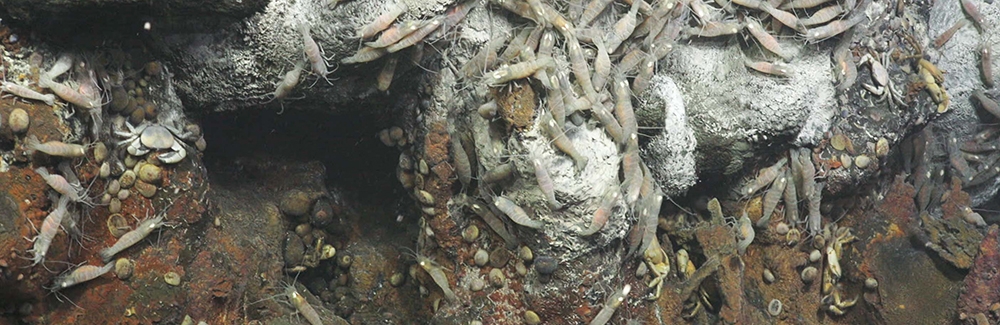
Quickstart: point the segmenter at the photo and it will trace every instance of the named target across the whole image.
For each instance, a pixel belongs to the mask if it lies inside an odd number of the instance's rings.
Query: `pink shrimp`
[[[63,176],[50,174],[44,167],[40,167],[35,170],[45,181],[48,185],[61,194],[69,198],[74,202],[81,202],[81,193],[84,190],[77,184],[70,184]]]
[[[291,303],[299,313],[301,313],[311,325],[322,325],[323,323],[319,315],[316,311],[307,301],[303,295],[301,295],[293,285],[289,285],[286,289],[285,293]]]
[[[341,59],[341,63],[348,64],[354,64],[368,62],[373,61],[383,56],[389,52],[384,48],[377,48],[366,46],[360,49],[354,55]]]
[[[113,256],[137,243],[146,237],[154,230],[162,226],[164,217],[162,214],[156,217],[144,219],[136,228],[121,236],[115,244],[108,248],[103,249],[98,253],[104,262],[110,261]]]
[[[55,94],[42,94],[29,88],[11,82],[3,81],[0,85],[0,91],[6,92],[22,98],[41,101],[50,106],[54,105],[55,101]]]
[[[577,233],[582,236],[589,236],[595,234],[603,228],[609,219],[612,213],[612,209],[616,206],[621,195],[617,187],[611,185],[606,191],[599,202],[598,207],[593,214],[593,219],[590,225],[585,229]]]
[[[417,21],[405,21],[407,22],[398,23],[383,32],[378,39],[372,42],[366,42],[365,45],[369,47],[378,48],[384,48],[395,43],[414,32],[416,32],[421,26],[421,22]]]
[[[84,146],[76,144],[69,144],[58,141],[49,141],[45,143],[41,143],[33,134],[26,139],[27,154],[31,154],[36,151],[40,151],[49,155],[53,156],[68,157],[73,158],[85,156],[86,151]]]
[[[425,24],[416,31],[408,35],[397,42],[385,48],[391,53],[394,53],[409,47],[421,41],[431,33],[438,29],[442,24],[442,18],[436,18]]]
[[[316,41],[311,36],[309,27],[305,22],[299,24],[299,31],[303,39],[303,50],[306,57],[309,61],[311,66],[311,71],[319,77],[325,80],[328,84],[332,84],[330,80],[326,77],[330,72],[328,69],[326,60],[323,55],[322,50]]]
[[[114,268],[115,263],[109,263],[103,266],[85,265],[74,269],[61,275],[56,277],[50,290],[54,292],[82,283],[95,279],[107,273]]]
[[[764,48],[778,55],[784,59],[789,60],[791,56],[784,51],[775,37],[771,35],[763,29],[759,22],[754,19],[747,19],[747,29]]]
[[[407,5],[403,2],[399,2],[389,6],[388,10],[376,18],[370,23],[360,28],[357,32],[357,37],[364,39],[370,38],[389,27],[392,22],[400,15],[408,9]]]
[[[558,210],[562,208],[562,204],[558,202],[555,196],[554,183],[550,175],[539,157],[534,157],[529,160],[531,160],[538,184],[545,197],[550,208],[554,210]]]
[[[91,110],[99,108],[102,103],[101,102],[100,98],[92,98],[79,92],[64,84],[56,82],[50,79],[40,78],[39,81],[39,86],[43,88],[50,89],[55,95],[68,102],[77,106]]]
[[[28,251],[33,254],[32,258],[33,264],[31,265],[36,265],[44,261],[45,257],[53,239],[57,233],[63,219],[67,213],[67,205],[69,201],[69,197],[63,196],[58,200],[56,208],[45,217],[38,235],[32,240],[34,241],[33,248]]]
[[[502,196],[496,196],[494,199],[494,205],[514,222],[523,226],[534,229],[539,229],[545,226],[543,222],[529,218],[526,212],[522,208],[512,201]]]

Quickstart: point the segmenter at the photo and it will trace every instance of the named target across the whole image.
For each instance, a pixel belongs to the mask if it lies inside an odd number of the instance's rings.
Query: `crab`
[[[891,62],[887,53],[882,55],[880,60],[876,60],[871,54],[866,54],[859,60],[859,65],[869,64],[871,69],[872,79],[876,85],[865,83],[861,85],[869,92],[883,100],[889,99],[890,105],[894,103],[905,107],[902,94],[896,88],[893,82],[889,79],[889,75],[885,66]]]
[[[116,131],[116,134],[126,139],[118,142],[118,146],[128,144],[127,152],[134,156],[143,156],[151,151],[164,150],[168,150],[168,152],[158,155],[159,160],[165,163],[170,164],[178,163],[186,157],[187,151],[183,143],[184,139],[190,138],[194,135],[189,133],[184,133],[173,127],[168,125],[150,122],[143,122],[137,126],[133,126],[127,122],[125,124],[129,131]]]
[[[662,290],[663,282],[670,271],[670,265],[668,256],[661,247],[657,239],[653,238],[642,256],[655,277],[649,282],[648,287],[653,288],[656,290],[647,297],[648,300],[655,300],[659,298]]]

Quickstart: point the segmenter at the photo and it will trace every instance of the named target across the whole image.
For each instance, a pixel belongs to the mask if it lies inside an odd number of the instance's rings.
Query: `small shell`
[[[853,164],[853,159],[849,154],[845,153],[844,153],[840,155],[840,160],[844,168],[850,168]]]
[[[485,288],[486,284],[485,279],[484,281],[483,279],[478,277],[470,281],[469,288],[471,291],[475,292],[483,290]]]
[[[432,216],[436,214],[436,210],[432,207],[423,207],[421,210],[423,213],[428,215]]]
[[[423,175],[428,175],[429,171],[429,167],[427,163],[424,159],[420,159],[418,163],[418,172]]]
[[[855,166],[856,164],[859,169],[863,169],[865,168],[870,164],[871,160],[872,159],[865,155],[858,155],[854,160]]]
[[[801,237],[801,235],[800,231],[796,228],[793,228],[789,230],[789,231],[786,235],[786,241],[789,246],[793,246],[798,243]]]
[[[830,142],[831,146],[836,150],[841,151],[846,149],[851,140],[844,134],[838,133],[831,137]]]
[[[120,182],[117,180],[111,180],[108,184],[107,188],[106,190],[108,194],[113,195],[117,195],[117,194],[121,189]]]
[[[531,325],[536,325],[541,323],[540,317],[534,311],[528,310],[524,313],[525,322],[526,324]]]
[[[394,141],[389,137],[389,133],[388,129],[382,129],[377,135],[379,139],[382,143],[388,147],[392,147],[394,145]]]
[[[404,132],[401,128],[397,126],[392,126],[388,131],[390,139],[394,142],[399,142],[405,136]]]
[[[404,152],[400,154],[399,158],[398,167],[404,170],[408,171],[413,169],[413,162],[411,157],[408,153]]]
[[[804,269],[803,270],[800,275],[803,282],[807,284],[811,283],[816,280],[817,274],[818,276],[818,271],[815,267],[809,266]]]
[[[402,273],[397,272],[397,273],[392,274],[389,279],[390,284],[394,287],[398,287],[402,285],[405,281],[405,275]]]
[[[131,170],[127,170],[120,176],[119,181],[122,189],[123,188],[130,188],[135,184],[136,178],[136,174]]]
[[[126,258],[119,258],[115,264],[114,271],[116,275],[119,279],[126,280],[132,276],[135,267],[135,263]]]
[[[110,204],[112,197],[110,194],[106,193],[105,194],[101,196],[101,205],[106,205]]]
[[[490,265],[495,268],[503,268],[508,262],[513,255],[503,247],[498,247],[490,253]]]
[[[779,222],[775,227],[775,232],[779,235],[785,235],[790,231],[790,227],[784,222]],[[786,209],[791,208],[796,208],[794,207],[786,207]]]
[[[22,133],[28,130],[29,124],[29,117],[26,111],[20,108],[18,108],[13,110],[10,114],[8,118],[8,122],[12,132],[17,133]]]
[[[504,286],[506,279],[502,271],[498,268],[495,268],[490,271],[488,275],[489,281],[494,287],[500,288]]]
[[[117,198],[112,198],[108,206],[108,208],[109,212],[114,213],[120,213],[122,210],[121,201]]]
[[[818,250],[813,250],[809,255],[809,261],[814,263],[819,261],[822,257],[822,253]]]
[[[433,195],[428,192],[422,190],[418,190],[417,193],[417,197],[418,201],[423,204],[428,206],[432,206],[436,203],[435,202]]]
[[[138,171],[138,178],[143,181],[148,183],[155,184],[159,183],[161,181],[162,171],[160,167],[150,164],[142,164]]]
[[[476,239],[478,239],[480,233],[478,227],[475,225],[470,225],[463,230],[462,235],[463,239],[468,243],[472,243],[476,241]]]
[[[878,281],[874,278],[867,278],[864,283],[866,289],[873,290],[877,289],[878,285]]]
[[[329,244],[327,244],[322,247],[321,251],[320,260],[326,260],[331,258],[335,256],[336,254],[336,248]]]
[[[769,270],[771,269],[764,269],[763,274],[763,278],[765,282],[769,284],[774,282],[775,281],[775,277],[771,271]]]
[[[768,305],[767,310],[768,314],[772,316],[778,316],[781,312],[783,307],[781,301],[777,299],[772,299]]]
[[[100,167],[99,170],[99,177],[103,178],[107,178],[110,176],[111,172],[110,164],[107,162],[102,162]]]
[[[181,276],[175,272],[169,272],[165,274],[164,275],[164,279],[166,283],[172,285],[172,286],[176,286],[180,285],[181,280]]]
[[[476,265],[481,267],[486,265],[489,261],[489,254],[486,250],[480,249],[478,249],[474,255],[474,262]]]
[[[523,276],[527,275],[527,268],[523,261],[516,261],[515,264],[515,270],[518,275]]]
[[[337,259],[337,263],[339,267],[343,269],[347,269],[351,266],[353,262],[353,256],[348,254],[344,254]]]
[[[131,228],[128,223],[124,216],[116,213],[109,216],[106,223],[109,231],[116,239],[120,237],[131,230]]]
[[[124,159],[124,163],[126,168],[132,168],[136,166],[139,160],[135,157],[130,155],[126,155]]]
[[[889,144],[887,139],[883,137],[882,137],[877,140],[875,148],[876,156],[881,158],[887,156],[889,151]]]
[[[94,145],[93,154],[93,155],[96,161],[102,162],[106,159],[108,154],[108,150],[106,146],[103,142],[98,142]]]
[[[531,262],[534,258],[532,250],[529,247],[525,246],[521,246],[519,250],[518,256],[525,262]]]
[[[127,200],[130,195],[130,191],[127,189],[121,189],[117,194],[117,198],[122,201]]]
[[[149,184],[141,181],[138,181],[134,184],[134,188],[144,197],[148,198],[152,198],[156,194],[157,188],[155,185]]]

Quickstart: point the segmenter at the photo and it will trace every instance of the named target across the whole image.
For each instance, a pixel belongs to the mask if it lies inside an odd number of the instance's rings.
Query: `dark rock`
[[[293,232],[287,232],[285,237],[284,254],[284,259],[286,267],[294,267],[299,265],[302,263],[305,250],[305,246],[301,238]]]
[[[540,274],[545,275],[551,275],[557,270],[558,266],[558,262],[555,258],[551,256],[544,255],[542,256],[538,256],[535,258],[534,265],[535,270]]]

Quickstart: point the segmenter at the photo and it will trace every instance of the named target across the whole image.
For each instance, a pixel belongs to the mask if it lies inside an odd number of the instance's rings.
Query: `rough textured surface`
[[[651,114],[662,118],[656,126],[663,128],[646,145],[643,151],[643,156],[655,178],[667,195],[680,195],[697,182],[695,154],[698,142],[692,129],[689,125],[687,112],[682,93],[673,79],[660,73],[652,78],[649,99],[641,106],[645,109],[636,114],[646,111],[661,110],[660,114]]]

